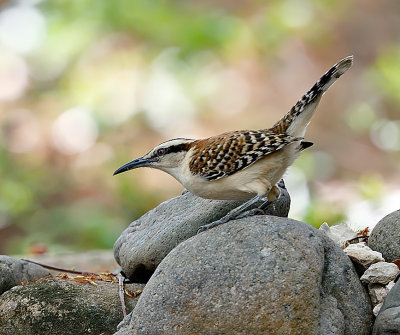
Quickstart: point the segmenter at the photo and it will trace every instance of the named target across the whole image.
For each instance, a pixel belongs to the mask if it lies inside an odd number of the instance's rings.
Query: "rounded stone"
[[[14,258],[9,256],[0,255],[0,295],[4,292],[21,283],[22,282],[29,282],[42,277],[51,276],[50,272],[46,269],[38,265],[19,259]]]
[[[233,209],[240,205],[245,201],[210,200],[198,197],[186,191],[184,194],[164,202],[132,223],[123,232],[114,245],[114,257],[127,277],[135,282],[146,283],[159,264],[168,253],[180,243],[196,234],[199,227],[220,219]],[[276,201],[269,203],[263,211],[267,214],[279,216],[287,216],[290,208],[290,197],[282,180],[280,183],[281,195]],[[254,206],[259,206],[263,202],[259,202]]]
[[[370,248],[381,253],[383,257],[387,262],[391,262],[397,259],[400,259],[400,209],[389,214],[379,221],[377,225],[373,229],[369,238],[368,244]]]
[[[0,296],[0,334],[5,335],[23,334],[28,335],[46,334],[59,335],[94,334],[113,334],[123,317],[121,305],[118,295],[118,284],[103,281],[97,282],[97,286],[91,284],[57,279],[46,279],[24,285],[14,287]],[[132,311],[137,299],[126,298],[127,310]],[[135,287],[130,289],[135,290],[139,284]]]
[[[350,260],[337,245],[323,233],[304,223],[285,218],[269,216],[255,216],[229,222],[193,237],[181,243],[165,257],[147,284],[133,312],[130,324],[119,330],[117,335],[150,334],[254,334],[288,334],[315,335],[319,334],[340,335],[370,335],[372,313],[369,297],[361,284]]]

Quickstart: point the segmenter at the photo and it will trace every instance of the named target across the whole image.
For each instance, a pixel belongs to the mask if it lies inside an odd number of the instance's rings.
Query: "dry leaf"
[[[60,274],[56,276],[61,279],[73,281],[81,283],[87,283],[91,284],[95,286],[99,286],[100,285],[94,281],[103,281],[107,282],[116,283],[117,281],[116,276],[111,273],[105,273],[97,274],[90,273],[81,275],[73,276],[69,276],[66,274]]]
[[[134,292],[131,291],[125,288],[125,292],[129,297],[134,298],[141,294],[142,292],[142,290],[141,289],[137,290]]]

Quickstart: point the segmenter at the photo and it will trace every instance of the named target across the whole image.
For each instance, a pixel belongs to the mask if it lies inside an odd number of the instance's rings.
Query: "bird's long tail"
[[[323,95],[333,83],[345,73],[351,66],[353,62],[353,56],[348,56],[340,61],[328,70],[314,85],[291,109],[288,113],[271,128],[272,131],[279,133],[284,133],[296,137],[303,137],[307,126],[318,105],[319,102]]]

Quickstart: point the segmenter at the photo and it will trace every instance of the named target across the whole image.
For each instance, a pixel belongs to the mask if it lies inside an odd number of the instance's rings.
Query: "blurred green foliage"
[[[395,186],[399,170],[400,132],[398,108],[400,100],[400,55],[397,32],[400,28],[396,2],[390,1],[378,6],[371,0],[361,5],[356,1],[285,0],[257,1],[206,1],[202,2],[130,0],[99,1],[93,0],[53,0],[30,3],[2,2],[0,15],[0,253],[26,253],[38,242],[54,252],[93,248],[111,248],[121,231],[133,220],[181,190],[176,182],[155,172],[138,172],[113,178],[112,173],[117,167],[171,136],[206,136],[229,129],[265,126],[276,121],[332,62],[350,54],[355,54],[355,66],[340,84],[327,95],[323,113],[315,117],[309,136],[316,145],[301,156],[286,178],[298,177],[289,190],[299,210],[290,215],[318,226],[325,221],[332,224],[346,220],[348,202],[369,201],[375,204],[386,195],[387,177]],[[334,186],[326,197],[317,186],[335,184],[338,180],[347,187],[345,192]],[[348,183],[353,185],[353,196],[348,196]],[[364,30],[374,26],[373,34]],[[18,35],[19,27],[24,34]]]
[[[376,174],[372,175],[369,175],[365,174],[367,175],[362,175],[359,179],[358,183],[359,191],[361,195],[364,199],[368,199],[378,201],[383,198],[384,190],[384,185],[383,178],[380,176]]]
[[[148,1],[144,0],[132,1],[128,0],[104,1],[88,0],[82,1],[76,0],[52,1],[44,2],[41,7],[50,20],[50,34],[66,27],[76,27],[95,32],[98,38],[102,35],[119,31],[130,33],[137,39],[151,42],[146,44],[150,51],[157,52],[161,49],[173,45],[178,45],[184,54],[198,51],[199,49],[218,48],[231,41],[237,34],[240,27],[240,20],[221,10],[210,10],[202,7],[200,3],[195,5],[177,1]]]
[[[305,214],[304,221],[317,228],[319,228],[324,222],[335,223],[340,223],[345,221],[345,214],[340,206],[333,206],[332,204],[322,201],[315,197],[310,203],[308,209]]]

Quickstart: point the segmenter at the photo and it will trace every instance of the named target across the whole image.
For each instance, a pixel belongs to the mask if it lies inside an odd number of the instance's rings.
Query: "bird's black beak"
[[[150,166],[152,162],[157,161],[154,159],[146,159],[142,157],[134,160],[125,164],[116,170],[113,174],[114,175],[116,175],[129,170],[135,169],[141,167],[148,167]]]

